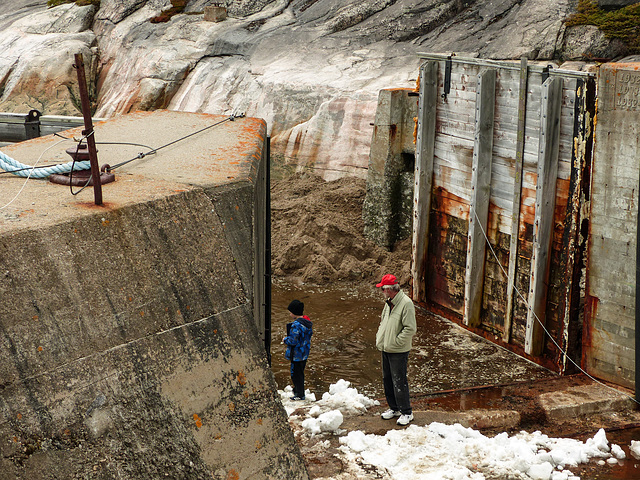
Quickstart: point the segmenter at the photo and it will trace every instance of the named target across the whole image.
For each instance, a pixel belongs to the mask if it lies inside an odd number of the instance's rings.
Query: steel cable
[[[108,168],[109,172],[138,159],[141,159],[148,155],[156,154],[160,150],[174,144],[207,130],[228,121],[233,121],[237,118],[243,118],[245,114],[234,114],[220,121],[184,136],[170,142],[159,147],[155,148],[150,151],[146,153],[142,152],[136,156],[126,161],[124,161]]]

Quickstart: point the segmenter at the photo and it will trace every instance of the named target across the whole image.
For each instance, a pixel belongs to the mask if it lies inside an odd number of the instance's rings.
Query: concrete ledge
[[[623,393],[596,383],[571,387],[564,390],[541,394],[539,398],[539,402],[548,420],[559,420],[599,413],[614,411],[630,411],[635,408],[633,400]]]
[[[519,425],[521,418],[519,412],[511,410],[501,410],[476,409],[459,412],[433,411],[414,411],[414,417],[416,424],[425,425],[435,422],[451,425],[456,423],[466,427],[477,429],[490,429],[494,428],[505,429],[512,429]]]
[[[514,429],[520,425],[521,417],[519,412],[511,410],[477,409],[454,412],[438,410],[419,410],[413,409],[414,420],[411,424],[422,426],[437,422],[449,425],[458,424],[468,428],[505,430]],[[395,420],[382,420],[379,412],[375,412],[371,415],[361,415],[353,417],[347,417],[342,427],[348,430],[361,430],[368,433],[383,435],[389,430],[407,428],[397,425]]]

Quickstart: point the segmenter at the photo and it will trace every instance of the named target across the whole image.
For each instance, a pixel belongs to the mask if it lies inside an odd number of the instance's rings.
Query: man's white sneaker
[[[387,420],[391,419],[395,417],[399,417],[401,416],[401,412],[399,411],[395,411],[391,409],[387,410],[381,414],[381,418],[385,420]]]
[[[397,424],[403,426],[407,425],[414,419],[413,414],[402,414],[398,420],[397,419]]]

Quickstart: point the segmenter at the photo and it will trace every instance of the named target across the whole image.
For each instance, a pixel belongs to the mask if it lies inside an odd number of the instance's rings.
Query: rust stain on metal
[[[427,257],[428,293],[427,301],[431,310],[437,304],[444,317],[462,325],[462,314],[464,286],[464,267],[466,259],[466,238],[470,209],[468,201],[440,186],[433,189],[433,194],[430,253]],[[468,328],[473,332],[518,354],[554,371],[559,371],[558,356],[554,349],[548,348],[544,357],[533,357],[525,354],[523,345],[504,343],[495,332],[501,326],[490,322],[475,328]],[[525,242],[535,217],[535,189],[524,189],[519,227],[519,239]],[[500,246],[500,223],[504,214],[503,209],[490,202],[488,223],[486,232],[490,242],[500,254],[509,255]],[[554,258],[558,257],[562,246],[563,236],[563,221],[566,208],[561,204],[555,209],[555,236],[557,241],[554,245]],[[569,180],[558,180],[558,191],[560,195],[569,191]],[[559,319],[554,317],[550,328],[556,328]],[[502,282],[498,273],[493,283],[497,285]],[[525,248],[519,252],[526,257],[530,255]],[[497,271],[498,267],[494,264],[492,271]],[[561,283],[568,281],[563,276]],[[450,222],[455,221],[455,225]]]
[[[494,240],[493,244],[498,235],[500,220],[503,214],[503,210],[490,201],[486,233],[488,238]]]
[[[583,361],[586,354],[586,351],[593,346],[593,329],[594,321],[597,316],[597,312],[599,303],[599,298],[587,294],[585,305],[584,314],[584,326],[582,339],[583,351]]]
[[[429,243],[430,255],[427,256],[427,284],[431,288],[427,289],[428,300],[440,304],[444,307],[458,314],[462,312],[464,293],[464,266],[466,251],[466,220],[459,217],[468,218],[468,205],[465,205],[465,201],[441,187],[434,189],[431,239]]]

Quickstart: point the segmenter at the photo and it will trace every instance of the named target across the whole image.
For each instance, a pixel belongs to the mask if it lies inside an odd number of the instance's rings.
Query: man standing
[[[413,420],[407,377],[408,354],[412,346],[412,338],[416,331],[415,308],[412,300],[400,290],[399,283],[394,275],[387,274],[383,276],[381,282],[375,286],[381,288],[385,299],[385,304],[381,316],[381,321],[376,336],[376,346],[382,353],[382,365],[384,390],[389,409],[381,414],[382,418],[386,420],[398,417],[397,424],[404,426]]]

